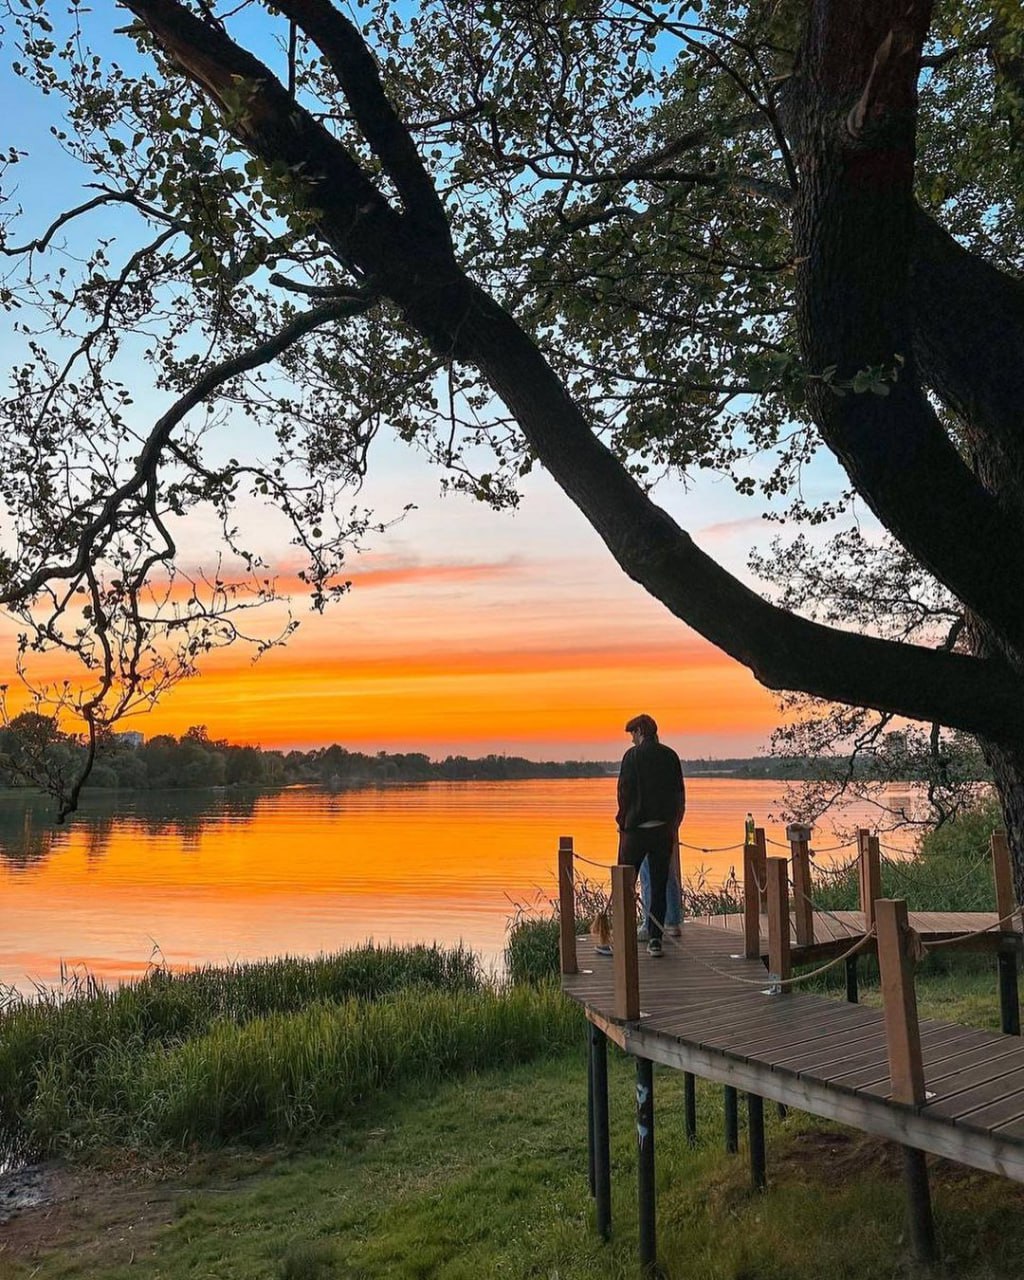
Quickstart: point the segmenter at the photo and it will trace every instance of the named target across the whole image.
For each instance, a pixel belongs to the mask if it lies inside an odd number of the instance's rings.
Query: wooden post
[[[858,834],[860,908],[865,918],[865,932],[869,932],[875,921],[875,903],[881,896],[880,849],[878,840],[865,829],[859,829]]]
[[[848,956],[845,963],[846,989],[846,998],[848,1002],[859,1003],[858,965],[859,955]]]
[[[1021,1032],[1020,1007],[1018,985],[1018,959],[1016,942],[1003,942],[997,954],[998,975],[1001,1016],[1001,1029],[1004,1034],[1020,1036]]]
[[[684,1115],[685,1135],[688,1145],[692,1146],[696,1144],[697,1136],[696,1101],[695,1078],[694,1073],[684,1072]]]
[[[1016,915],[1017,905],[1006,830],[995,830],[990,838],[996,896],[997,917],[1003,921],[1009,915],[1010,920],[1001,925],[1001,932],[1017,932],[1018,920]],[[997,957],[1002,1030],[1004,1034],[1021,1035],[1018,984],[1018,965],[1017,942],[1006,941],[1000,946]]]
[[[807,946],[814,944],[814,913],[813,909],[809,843],[811,828],[803,824],[791,824],[786,828],[791,850],[793,894],[793,913],[795,925],[795,936],[798,945]]]
[[[879,899],[875,904],[878,954],[891,1085],[891,1099],[915,1107],[925,1101],[925,1089],[912,960],[907,953],[908,914],[905,900]]]
[[[768,897],[768,933],[769,973],[780,979],[788,979],[791,974],[788,859],[783,858],[771,858],[767,860]],[[790,989],[783,986],[782,991],[786,992]]]
[[[990,844],[991,849],[996,896],[997,917],[1001,920],[1008,916],[1013,916],[1017,908],[1017,904],[1013,881],[1013,876],[1009,853],[1006,830],[997,830],[992,833]],[[1017,929],[1017,921],[1015,917],[1002,926],[1002,931],[1006,932]]]
[[[607,1062],[607,1041],[603,1031],[590,1023],[593,1102],[594,1189],[598,1233],[605,1239],[609,1238],[611,1230],[610,1152]]]
[[[748,960],[760,960],[760,891],[758,887],[758,847],[754,845],[744,845],[744,954]]]
[[[656,1257],[655,1157],[653,1065],[649,1059],[636,1057],[636,1122],[638,1153],[639,1258],[642,1274],[653,1274]]]
[[[904,900],[878,899],[875,904],[875,917],[892,1100],[912,1106],[921,1106],[926,1097],[913,971],[913,961],[907,952],[908,916]],[[903,1151],[908,1223],[913,1252],[919,1262],[927,1263],[936,1260],[936,1247],[927,1168],[924,1152],[904,1145]]]
[[[558,854],[560,967],[563,975],[577,974],[578,969],[576,945],[573,836],[560,836]]]
[[[613,932],[614,976],[614,1015],[625,1021],[637,1021],[640,1013],[636,925],[635,872],[632,866],[619,864],[611,867]]]
[[[767,877],[766,870],[767,848],[765,831],[763,827],[755,827],[755,859],[758,879],[762,887],[760,899],[762,910],[767,908]]]

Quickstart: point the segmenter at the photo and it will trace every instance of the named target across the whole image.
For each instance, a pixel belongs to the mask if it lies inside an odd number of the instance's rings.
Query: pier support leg
[[[907,1200],[907,1215],[910,1240],[915,1260],[922,1263],[931,1263],[938,1259],[926,1158],[923,1152],[915,1148],[903,1147],[904,1177]]]
[[[734,1087],[726,1085],[724,1089],[724,1131],[725,1149],[728,1154],[737,1154],[739,1145],[738,1136],[738,1100],[737,1091]]]
[[[595,1169],[595,1118],[594,1095],[594,1054],[593,1033],[595,1029],[588,1021],[587,1028],[587,1138],[588,1160],[588,1183],[590,1196],[594,1197],[596,1192]]]
[[[593,1105],[594,1193],[595,1197],[597,1230],[603,1239],[609,1239],[611,1232],[611,1204],[607,1050],[607,1041],[603,1031],[590,1024],[591,1062],[591,1081]]]
[[[846,988],[846,998],[849,1003],[859,1003],[858,970],[858,964],[859,956],[855,955],[847,958],[845,962]]]
[[[998,952],[998,969],[1001,1022],[1001,1028],[1004,1034],[1020,1036],[1021,1032],[1018,986],[1018,968],[1016,943],[1001,948]]]
[[[752,1186],[759,1191],[766,1189],[766,1163],[763,1097],[755,1094],[747,1094],[747,1103],[749,1149]]]
[[[650,1060],[638,1057],[636,1063],[636,1118],[638,1153],[639,1249],[639,1261],[643,1275],[653,1273],[656,1257],[655,1170],[653,1065]]]
[[[688,1145],[692,1146],[696,1144],[697,1134],[696,1101],[695,1076],[687,1071],[684,1075],[684,1096],[685,1134]]]

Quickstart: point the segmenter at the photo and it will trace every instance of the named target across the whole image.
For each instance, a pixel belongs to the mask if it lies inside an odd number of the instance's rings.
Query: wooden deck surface
[[[640,946],[639,965],[641,1018],[628,1024],[614,1018],[613,959],[597,956],[590,938],[577,939],[578,974],[562,976],[563,991],[584,1006],[588,1017],[626,1051],[983,1169],[1024,1182],[1024,1042],[1022,1038],[924,1019],[920,1023],[927,1099],[919,1108],[889,1102],[889,1072],[882,1010],[794,990],[770,995],[764,963],[742,957],[742,917],[715,917],[708,921],[686,921],[680,939],[666,937],[664,957],[652,960]],[[910,924],[926,937],[944,937],[973,931],[995,921],[995,914],[912,913]],[[863,930],[863,918],[854,911],[828,918],[832,930],[843,929],[844,945]]]

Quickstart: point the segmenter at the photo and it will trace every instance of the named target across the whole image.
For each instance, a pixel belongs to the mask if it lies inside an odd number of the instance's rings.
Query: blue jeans
[[[664,923],[666,928],[681,925],[681,887],[679,879],[679,863],[674,851],[670,861],[666,897],[666,906]],[[651,887],[649,866],[646,858],[640,866],[640,888],[644,927],[650,931],[649,917],[651,897]]]

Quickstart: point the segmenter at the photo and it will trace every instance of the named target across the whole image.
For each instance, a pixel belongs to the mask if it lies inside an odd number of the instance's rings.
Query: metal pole
[[[603,1032],[591,1023],[591,1042],[592,1082],[594,1107],[593,1124],[596,1218],[598,1231],[602,1238],[607,1240],[611,1233],[611,1200],[607,1054],[607,1041]]]
[[[696,1144],[697,1132],[695,1076],[687,1071],[684,1075],[684,1094],[685,1134],[687,1142],[691,1147]]]
[[[724,1125],[725,1149],[727,1153],[735,1155],[738,1151],[738,1102],[737,1091],[734,1087],[726,1085],[724,1089]]]
[[[763,1097],[755,1094],[747,1094],[748,1129],[751,1177],[754,1189],[763,1191],[766,1187],[766,1164]]]
[[[858,970],[859,956],[855,955],[847,958],[845,962],[846,986],[846,998],[849,1003],[859,1003]]]
[[[920,1263],[930,1263],[936,1261],[938,1254],[935,1236],[926,1159],[923,1152],[915,1148],[903,1147],[904,1176],[907,1199],[908,1226],[914,1258]]]
[[[639,1260],[642,1271],[652,1273],[656,1258],[654,1111],[653,1080],[653,1065],[650,1060],[638,1057],[636,1063],[636,1120],[638,1151],[639,1249]]]
[[[594,1094],[594,1062],[593,1025],[588,1022],[587,1039],[587,1134],[588,1156],[588,1179],[589,1191],[592,1198],[596,1193],[595,1166],[595,1117]]]
[[[1002,946],[998,952],[998,971],[1001,1017],[1001,1028],[1004,1034],[1020,1036],[1021,1032],[1018,986],[1017,943]]]

